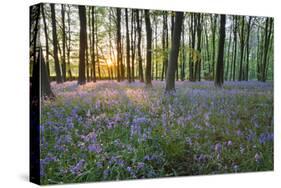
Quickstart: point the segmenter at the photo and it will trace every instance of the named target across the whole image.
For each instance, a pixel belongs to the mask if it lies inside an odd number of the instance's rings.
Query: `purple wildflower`
[[[79,174],[84,166],[85,162],[85,160],[83,159],[79,161],[76,165],[71,167],[70,170],[70,172],[74,175],[75,175]]]
[[[96,165],[99,169],[100,168],[103,166],[103,163],[101,162],[97,162]]]
[[[219,154],[220,154],[222,150],[222,146],[221,143],[217,143],[215,146],[215,151]]]
[[[105,178],[107,178],[108,177],[110,173],[110,169],[105,169],[103,172],[104,179]]]
[[[227,146],[232,146],[232,141],[230,139],[227,143]]]
[[[88,146],[88,149],[90,152],[101,153],[102,149],[100,145],[98,144],[92,144]]]
[[[273,134],[271,133],[262,133],[259,137],[259,143],[262,144],[266,143],[268,141],[273,141]]]
[[[145,161],[148,160],[146,161],[150,160],[150,156],[149,155],[145,155],[144,157],[144,161]]]
[[[143,168],[144,167],[144,163],[143,162],[139,162],[137,165],[137,169],[139,170]]]

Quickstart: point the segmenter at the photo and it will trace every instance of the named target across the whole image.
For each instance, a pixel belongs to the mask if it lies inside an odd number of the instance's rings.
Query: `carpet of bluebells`
[[[168,95],[164,91],[164,82],[154,81],[152,88],[146,88],[144,84],[137,82],[133,83],[109,81],[100,81],[96,83],[88,83],[83,86],[78,86],[76,81],[60,84],[52,83],[51,87],[56,96],[56,100],[44,100],[41,111],[42,115],[41,124],[41,154],[40,172],[42,184],[72,183],[77,182],[136,179],[177,176],[230,173],[273,170],[273,84],[254,81],[242,82],[226,82],[221,89],[214,87],[213,82],[176,82],[176,92]]]

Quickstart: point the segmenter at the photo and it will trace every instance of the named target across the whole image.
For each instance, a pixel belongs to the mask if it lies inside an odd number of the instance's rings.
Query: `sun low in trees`
[[[58,83],[68,80],[79,79],[78,83],[83,83],[80,71],[84,71],[85,66],[85,77],[87,82],[106,79],[121,81],[127,80],[133,82],[135,78],[149,86],[153,79],[167,80],[168,74],[168,63],[171,53],[176,14],[170,11],[136,10],[138,9],[91,7],[85,6],[86,16],[85,24],[81,21],[79,7],[75,5],[63,5],[47,4],[43,7],[40,24],[42,31],[42,48],[48,75],[50,80],[54,80]],[[265,81],[272,78],[273,72],[273,18],[246,16],[226,16],[225,27],[224,64],[223,70],[217,70],[220,34],[220,15],[199,13],[186,13],[183,19],[180,47],[178,52],[179,59],[176,63],[175,74],[175,80],[188,80],[192,81],[211,80],[215,82],[217,71],[223,71],[223,80],[240,81],[254,80]],[[86,39],[80,37],[86,35]],[[86,34],[80,32],[85,30]],[[84,46],[81,41],[86,42]]]

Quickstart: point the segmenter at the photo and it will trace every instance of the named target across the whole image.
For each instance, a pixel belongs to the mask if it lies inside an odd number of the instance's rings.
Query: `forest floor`
[[[133,83],[109,81],[100,81],[82,86],[78,86],[76,81],[60,84],[52,83],[51,87],[57,98],[53,101],[45,100],[42,107],[41,138],[41,183],[66,183],[92,181],[152,178],[157,177],[227,173],[256,171],[273,170],[273,84],[254,81],[242,82],[225,82],[222,89],[215,88],[213,82],[176,82],[176,92],[171,95],[164,95],[164,82],[153,81],[153,88],[146,88],[144,84],[137,81]]]

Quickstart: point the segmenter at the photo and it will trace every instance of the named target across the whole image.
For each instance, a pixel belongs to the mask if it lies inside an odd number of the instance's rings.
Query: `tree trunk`
[[[215,76],[215,63],[216,51],[215,47],[216,49],[215,45],[216,39],[216,35],[217,19],[217,15],[211,15],[212,32],[212,49],[213,47],[212,52],[212,73],[213,73],[212,77],[214,80]]]
[[[47,74],[47,71],[45,62],[44,57],[42,52],[42,48],[40,46],[38,60],[37,64],[38,66],[40,62],[40,66],[41,80],[40,78],[41,84],[41,97],[43,97],[54,98],[55,96],[52,91],[50,86],[49,77]]]
[[[52,27],[53,43],[53,51],[55,67],[56,77],[56,82],[58,83],[62,83],[61,71],[60,68],[58,56],[58,49],[57,34],[56,23],[55,6],[54,4],[50,4],[51,8]]]
[[[127,79],[129,83],[131,82],[131,78],[130,65],[130,40],[129,35],[128,20],[128,10],[126,7],[125,11],[125,15],[126,29],[126,56],[127,72]]]
[[[257,80],[260,81],[261,79],[260,64],[261,60],[259,59],[261,59],[260,46],[261,46],[260,43],[261,45],[260,40],[260,28],[258,28],[257,33],[257,42],[258,46],[257,44],[256,60],[257,63],[256,64],[257,69],[256,70]]]
[[[196,65],[193,64],[195,64],[194,61],[195,44],[196,40],[195,41],[196,36],[197,20],[195,14],[196,13],[192,13],[191,15],[190,24],[190,48],[191,50],[189,54],[190,54],[189,59],[189,80],[191,81],[195,81],[196,75],[196,71],[194,71],[194,69]]]
[[[181,31],[182,27],[183,19],[183,12],[176,12],[175,24],[173,34],[172,41],[172,45],[171,49],[168,63],[168,67],[166,81],[166,86],[165,91],[168,92],[175,90],[175,76],[177,65],[179,48],[180,44]]]
[[[62,4],[61,7],[62,24],[62,75],[63,81],[66,81],[66,40],[65,25],[65,7],[63,6],[66,6]]]
[[[198,57],[200,58],[197,58],[195,71],[196,73],[196,75],[195,80],[200,81],[201,79],[201,39],[202,27],[201,14],[199,13],[197,13],[197,51],[200,56]]]
[[[45,42],[46,44],[46,68],[48,77],[50,76],[50,72],[49,59],[49,48],[48,35],[47,26],[46,19],[45,15],[44,4],[40,7],[42,7],[42,17],[44,25]]]
[[[232,38],[231,32],[232,33],[230,30],[229,34],[228,47],[227,51],[228,49],[227,54],[227,65],[226,70],[225,77],[226,81],[228,79],[229,71],[230,57],[230,51]]]
[[[207,23],[206,21],[205,30],[204,28],[205,34],[206,48],[207,57],[208,67],[208,73],[207,77],[209,80],[211,73],[211,67],[210,56],[209,49],[209,45],[208,32]]]
[[[101,74],[100,65],[99,56],[99,52],[98,48],[99,50],[98,43],[99,45],[98,32],[98,25],[97,27],[98,19],[96,11],[95,14],[96,12],[95,17],[95,40],[96,42],[95,47],[96,53],[95,51],[96,56],[96,60],[98,71],[99,80],[101,80]]]
[[[225,27],[226,17],[225,15],[221,15],[220,24],[220,36],[219,40],[218,53],[217,64],[216,71],[215,84],[217,87],[221,87],[223,85],[224,79],[223,77],[224,73],[224,52],[225,34]]]
[[[132,14],[131,17],[131,81],[135,82],[135,57],[136,41],[136,36],[135,19],[135,10],[132,10],[131,13]]]
[[[116,44],[117,48],[117,81],[120,82],[121,78],[120,79],[121,75],[122,58],[121,49],[121,9],[119,8],[117,8],[117,24],[116,22],[117,30],[116,28],[117,34],[116,32],[117,38],[116,36],[117,40],[117,46]]]
[[[70,9],[70,5],[68,5],[68,10],[67,14],[68,18],[68,40],[67,55],[68,67],[68,71],[69,79],[72,80],[72,75],[71,68],[70,59],[71,43],[71,30],[70,26],[71,24]]]
[[[154,25],[155,23],[154,38],[155,42],[154,47],[154,56],[155,72],[155,80],[157,80],[158,74],[158,69],[157,54],[158,54],[157,49],[157,15],[154,15]]]
[[[92,55],[91,53],[92,59],[91,57],[92,63],[92,81],[95,82],[96,82],[96,74],[95,61],[96,63],[95,56],[95,44],[96,46],[95,39],[95,8],[93,5],[92,10]]]
[[[86,23],[86,10],[85,6],[78,6],[79,10],[80,28],[80,37],[79,54],[79,69],[78,84],[81,85],[85,84],[86,83],[85,72],[85,56],[86,44],[87,38]]]
[[[233,81],[235,81],[236,77],[236,61],[237,45],[237,29],[238,25],[237,18],[236,16],[233,16],[234,26],[233,30],[234,38],[234,47],[233,62],[233,72],[232,77],[233,75]]]
[[[166,76],[168,63],[168,39],[167,41],[168,36],[168,32],[167,19],[167,15],[166,11],[163,11],[163,26],[162,41],[163,61],[162,70],[161,81],[165,80],[164,79],[164,76]]]
[[[181,80],[183,81],[185,78],[185,65],[186,61],[185,42],[185,31],[184,22],[183,20],[182,29],[182,59],[181,74]]]
[[[264,38],[264,51],[262,67],[262,81],[265,82],[266,80],[266,75],[267,59],[268,53],[271,34],[272,32],[273,19],[271,18],[266,18],[266,22]]]
[[[141,27],[141,23],[139,23],[143,20],[140,20],[139,15],[139,10],[136,10],[136,16],[137,24],[138,40],[137,44],[138,52],[138,58],[139,72],[139,76],[140,82],[144,82],[143,73],[142,61],[141,48],[141,32],[142,28]]]
[[[246,47],[246,68],[245,72],[246,70],[245,80],[248,81],[249,77],[249,59],[250,51],[249,46],[250,40],[249,42],[250,37],[251,23],[252,18],[250,15],[248,22],[247,28],[247,32]]]
[[[240,59],[239,72],[239,76],[238,80],[240,81],[243,80],[242,74],[243,70],[243,65],[244,49],[244,17],[242,17],[241,29],[240,38]]]
[[[145,10],[145,19],[147,38],[146,61],[146,78],[145,80],[146,86],[152,86],[151,77],[151,65],[152,47],[152,31],[150,19],[150,15],[149,10]]]

